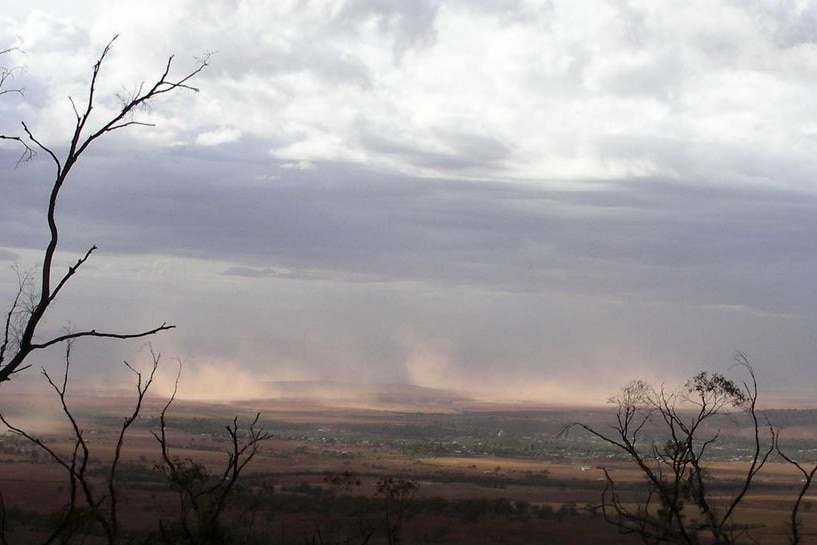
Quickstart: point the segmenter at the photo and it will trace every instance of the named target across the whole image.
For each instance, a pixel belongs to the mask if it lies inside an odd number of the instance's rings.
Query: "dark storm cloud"
[[[156,162],[147,178],[140,161],[119,159],[115,164],[91,160],[74,186],[67,188],[61,211],[70,248],[79,252],[94,242],[106,251],[117,253],[156,253],[235,262],[224,274],[263,278],[319,278],[364,275],[373,280],[413,280],[513,292],[564,291],[616,297],[649,297],[657,300],[694,301],[702,305],[746,305],[776,313],[799,313],[816,303],[817,287],[809,272],[817,263],[817,196],[793,191],[720,187],[704,182],[646,178],[585,185],[585,189],[553,190],[514,184],[423,179],[378,173],[349,165],[321,163],[302,171],[257,163],[257,177],[233,174],[232,163],[178,153]],[[0,205],[3,220],[1,244],[9,246],[37,238],[19,227],[43,214],[32,190],[41,167],[33,163],[15,171],[15,186],[26,189]]]

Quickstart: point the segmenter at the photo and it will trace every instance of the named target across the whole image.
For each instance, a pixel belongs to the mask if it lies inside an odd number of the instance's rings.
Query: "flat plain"
[[[602,466],[612,473],[624,494],[637,502],[643,486],[635,467],[604,444],[583,433],[559,434],[566,424],[578,421],[605,427],[614,416],[609,409],[487,404],[404,396],[392,392],[375,406],[356,407],[304,397],[224,403],[176,401],[167,414],[167,430],[172,455],[196,461],[216,476],[225,465],[229,446],[224,428],[237,416],[239,424],[250,422],[258,410],[261,425],[272,434],[242,474],[242,487],[225,519],[235,532],[245,532],[246,543],[388,543],[386,525],[399,522],[400,543],[503,543],[624,544],[641,542],[636,536],[621,535],[616,527],[605,522],[597,509],[604,486]],[[67,502],[68,484],[65,470],[22,437],[7,433],[0,444],[0,488],[6,509],[6,527],[11,543],[35,542]],[[150,398],[126,438],[117,481],[122,492],[120,510],[123,530],[133,537],[155,528],[157,521],[179,517],[179,497],[156,468],[161,455],[155,434],[164,399]],[[788,518],[802,476],[792,466],[774,458],[759,475],[736,516],[761,543],[785,543]],[[89,474],[97,487],[103,486],[123,416],[132,408],[128,396],[84,393],[69,400],[91,451]],[[32,401],[27,395],[5,395],[3,413],[12,422],[23,422],[56,453],[67,457],[75,444],[58,410],[32,420]],[[734,422],[732,433],[722,435],[709,468],[713,485],[730,494],[746,468],[746,430]],[[787,446],[805,462],[816,453],[810,437],[817,437],[817,411],[772,411],[787,424]],[[817,497],[808,493],[803,504],[801,529],[806,543],[817,539]],[[404,496],[378,494],[378,484],[389,478],[413,484]],[[91,534],[88,543],[102,538]]]

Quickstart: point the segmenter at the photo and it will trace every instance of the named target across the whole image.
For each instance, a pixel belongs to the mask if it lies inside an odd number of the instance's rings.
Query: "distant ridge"
[[[262,389],[269,395],[238,401],[242,405],[251,405],[279,410],[324,410],[333,408],[384,411],[423,412],[517,411],[530,411],[576,409],[580,406],[549,403],[545,400],[539,401],[491,401],[480,399],[463,392],[451,389],[392,383],[355,383],[340,381],[317,380],[313,381],[267,381],[262,383]]]
[[[336,381],[320,380],[316,381],[266,381],[263,389],[269,392],[267,399],[289,400],[305,402],[309,401],[323,405],[349,407],[372,408],[400,408],[417,407],[447,409],[452,409],[473,403],[474,400],[463,394],[454,390],[433,388],[412,385],[396,384],[355,383]]]

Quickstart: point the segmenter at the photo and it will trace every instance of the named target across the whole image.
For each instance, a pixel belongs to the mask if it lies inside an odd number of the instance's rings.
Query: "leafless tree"
[[[46,454],[49,459],[64,469],[68,480],[68,500],[56,518],[54,526],[43,541],[43,545],[56,542],[67,543],[76,535],[85,535],[94,524],[101,530],[108,545],[116,544],[119,537],[119,492],[117,473],[122,456],[126,434],[141,412],[144,400],[151,386],[160,363],[160,357],[151,348],[152,365],[146,376],[127,362],[123,364],[136,376],[136,396],[132,411],[124,417],[119,429],[112,459],[107,470],[103,490],[99,491],[94,485],[88,472],[91,461],[101,462],[99,457],[92,458],[92,453],[82,427],[70,407],[67,398],[72,340],[66,343],[64,371],[61,380],[55,381],[45,369],[41,372],[58,398],[63,415],[70,425],[73,447],[67,454],[61,453],[40,437],[14,424],[4,414],[0,413],[0,421],[12,432],[24,438]],[[3,538],[5,542],[5,524],[2,525]]]
[[[61,380],[55,380],[45,369],[41,372],[59,400],[63,416],[69,424],[72,448],[63,452],[32,432],[16,425],[0,412],[0,421],[13,433],[25,438],[65,471],[68,482],[66,503],[43,543],[84,542],[90,533],[101,533],[109,545],[120,542],[120,490],[117,476],[127,433],[142,411],[143,402],[154,380],[161,358],[151,348],[152,366],[146,376],[125,361],[126,366],[135,375],[136,397],[132,410],[120,424],[113,454],[100,487],[99,479],[90,475],[89,468],[102,462],[99,455],[94,457],[81,425],[69,405],[67,395],[73,342],[86,337],[124,339],[143,338],[175,327],[167,324],[132,333],[118,333],[91,329],[71,331],[42,340],[36,339],[40,326],[49,309],[64,288],[97,248],[93,245],[64,273],[55,272],[54,260],[60,239],[56,212],[61,193],[74,166],[95,142],[107,134],[133,126],[150,125],[135,118],[135,114],[166,93],[182,90],[197,91],[190,83],[209,63],[209,57],[199,58],[194,69],[178,77],[170,76],[174,58],[169,57],[159,77],[149,84],[141,83],[132,94],[118,96],[120,106],[112,116],[100,122],[92,121],[100,72],[116,40],[116,35],[105,47],[93,67],[87,97],[82,105],[69,98],[76,119],[66,151],[62,152],[43,143],[26,124],[22,122],[22,136],[0,135],[0,139],[20,143],[24,149],[22,160],[29,160],[42,152],[55,166],[54,178],[51,182],[46,221],[50,235],[38,273],[17,271],[18,287],[5,318],[0,349],[0,384],[30,366],[27,361],[33,352],[62,343],[66,344],[65,365]],[[230,445],[223,469],[212,474],[202,463],[173,455],[166,437],[166,415],[176,396],[176,389],[161,411],[160,428],[154,435],[160,447],[161,459],[157,467],[180,497],[182,506],[178,520],[159,520],[158,539],[166,543],[221,543],[222,516],[234,498],[240,475],[257,453],[261,443],[271,436],[259,426],[259,414],[244,429],[236,417],[226,429]],[[7,87],[15,70],[0,68],[0,94],[23,91]],[[0,494],[0,543],[6,544],[6,514]]]
[[[135,378],[135,397],[132,408],[119,425],[112,456],[109,460],[94,451],[68,401],[68,391],[72,341],[67,341],[64,368],[61,380],[56,380],[44,369],[42,374],[58,398],[63,416],[69,425],[72,446],[67,452],[52,445],[45,439],[13,423],[12,419],[0,412],[0,421],[13,433],[28,441],[64,470],[68,482],[66,503],[52,518],[54,523],[40,543],[44,545],[55,543],[82,543],[90,535],[101,534],[108,545],[114,545],[123,542],[120,520],[121,509],[119,471],[124,453],[125,439],[132,426],[141,415],[144,403],[160,365],[161,357],[150,348],[151,363],[147,373],[143,373],[127,362],[123,363]],[[200,462],[172,454],[167,435],[167,414],[176,397],[176,388],[159,415],[160,430],[152,432],[160,447],[161,461],[156,464],[156,469],[165,476],[167,485],[178,494],[181,509],[173,516],[160,518],[156,532],[151,533],[145,528],[145,535],[156,537],[153,541],[173,545],[205,545],[226,543],[223,520],[226,511],[235,509],[236,491],[242,472],[258,452],[261,444],[272,436],[259,427],[259,414],[243,429],[236,418],[225,429],[230,442],[225,462],[220,470],[212,473]],[[7,543],[5,511],[0,500],[0,543]],[[100,487],[98,472],[93,476],[89,469],[105,464]],[[244,528],[244,534],[249,536],[252,531],[251,525]]]
[[[94,109],[98,79],[102,68],[117,38],[116,35],[105,47],[93,67],[87,96],[83,105],[78,105],[73,98],[69,98],[76,119],[66,152],[62,152],[43,143],[26,124],[22,123],[22,136],[0,135],[0,139],[15,141],[23,145],[25,150],[24,157],[29,159],[41,151],[54,163],[55,171],[51,186],[46,217],[50,238],[44,251],[38,277],[23,276],[6,318],[0,351],[0,383],[7,381],[15,374],[28,367],[26,360],[35,351],[70,340],[85,337],[128,339],[146,337],[174,327],[165,323],[139,332],[120,333],[88,329],[70,332],[41,340],[37,340],[37,333],[45,315],[63,289],[96,249],[93,245],[65,272],[60,274],[55,270],[54,257],[59,245],[59,231],[56,213],[60,195],[73,168],[86,151],[99,139],[110,133],[133,126],[151,125],[135,118],[134,114],[165,94],[181,90],[198,91],[190,83],[209,63],[209,57],[198,59],[194,69],[177,78],[170,75],[174,57],[169,57],[159,77],[150,84],[143,83],[129,96],[120,98],[120,107],[113,116],[92,126],[92,113]],[[0,72],[0,84],[6,83],[13,71]]]
[[[161,461],[156,466],[166,477],[171,486],[178,493],[179,507],[177,516],[170,520],[159,520],[159,542],[169,545],[183,544],[188,545],[212,545],[225,543],[226,539],[223,533],[222,516],[232,498],[241,473],[258,452],[261,444],[273,436],[259,426],[260,413],[256,415],[246,427],[239,427],[238,416],[225,428],[229,441],[226,462],[220,472],[212,473],[201,463],[189,458],[183,458],[172,454],[167,436],[167,412],[177,393],[178,375],[173,393],[161,412],[159,419],[159,432],[152,432],[161,449]]]
[[[638,534],[646,544],[697,544],[701,535],[708,535],[712,543],[727,545],[735,544],[749,529],[735,521],[734,515],[757,475],[775,449],[775,430],[763,421],[757,410],[758,389],[754,372],[745,354],[737,354],[737,365],[747,373],[748,379],[739,383],[719,373],[700,372],[675,392],[655,387],[643,381],[630,382],[611,402],[616,406],[616,420],[607,431],[582,423],[570,424],[564,431],[578,427],[617,449],[637,466],[646,484],[640,500],[626,497],[609,468],[604,467],[605,486],[599,507],[605,518],[625,533]],[[747,416],[753,432],[748,463],[737,488],[729,492],[720,489],[715,492],[706,465],[709,458],[709,450],[718,439],[723,416],[737,411]]]

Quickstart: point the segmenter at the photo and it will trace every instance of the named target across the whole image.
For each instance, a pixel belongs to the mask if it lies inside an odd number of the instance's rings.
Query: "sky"
[[[63,235],[57,266],[65,268],[94,243],[99,249],[48,316],[43,335],[66,327],[134,331],[169,322],[178,327],[151,340],[169,361],[183,361],[183,394],[225,397],[264,395],[266,381],[311,380],[406,384],[460,390],[482,398],[601,403],[631,378],[673,383],[704,369],[730,371],[735,350],[749,355],[764,392],[809,398],[817,383],[817,3],[797,0],[240,0],[132,2],[0,0],[0,48],[18,48],[0,59],[25,93],[0,96],[0,134],[20,134],[21,121],[58,154],[65,154],[74,119],[69,98],[84,106],[93,62],[115,34],[119,35],[100,73],[92,122],[99,126],[116,109],[118,97],[156,79],[173,54],[171,74],[180,76],[196,69],[196,59],[210,55],[210,65],[191,82],[200,90],[167,94],[136,115],[145,124],[106,136],[86,152],[69,179],[57,214]],[[54,168],[44,153],[18,166],[19,147],[0,146],[0,301],[10,301],[17,283],[13,267],[28,270],[38,262],[47,234],[44,207]],[[89,381],[117,375],[122,359],[144,357],[142,343],[101,342],[78,344],[76,370]]]

